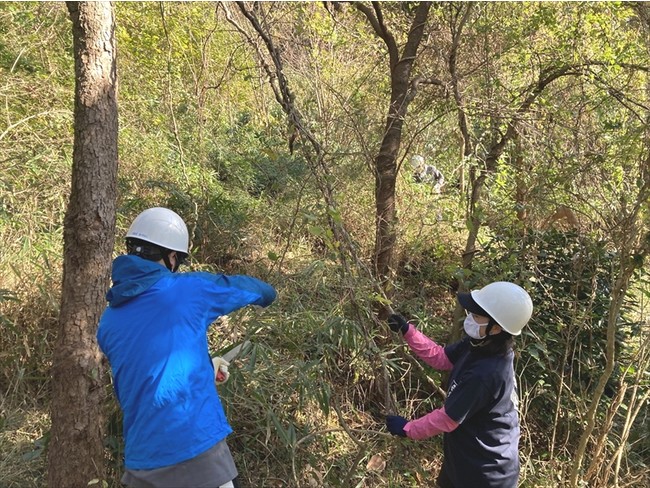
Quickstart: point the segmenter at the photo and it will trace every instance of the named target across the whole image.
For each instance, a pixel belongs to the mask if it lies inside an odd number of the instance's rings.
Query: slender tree
[[[385,23],[382,8],[379,2],[372,2],[372,7],[360,2],[355,2],[355,7],[364,14],[376,34],[385,44],[389,57],[390,81],[391,93],[385,128],[378,154],[375,159],[375,201],[376,209],[375,222],[376,228],[375,235],[374,268],[376,276],[383,283],[389,283],[396,237],[395,226],[396,222],[395,189],[397,174],[397,158],[401,145],[403,124],[409,105],[415,96],[419,84],[428,80],[412,77],[412,70],[425,29],[431,6],[431,2],[422,2],[418,4],[409,29],[407,40],[401,51],[394,36]]]
[[[580,485],[583,465],[588,450],[588,446],[594,432],[598,418],[598,411],[607,384],[614,371],[616,359],[616,336],[620,323],[621,310],[635,271],[644,261],[650,252],[650,235],[647,230],[647,224],[645,215],[650,199],[650,134],[649,128],[650,115],[647,111],[644,115],[646,123],[643,135],[644,151],[645,155],[639,162],[637,184],[639,188],[629,211],[625,206],[621,206],[616,213],[616,219],[610,231],[612,241],[617,243],[620,255],[619,266],[614,271],[614,281],[611,291],[611,302],[607,317],[607,333],[606,362],[605,367],[596,384],[586,416],[586,424],[581,436],[576,450],[568,486],[575,487]],[[650,9],[642,2],[636,2],[632,5],[641,23],[643,40],[648,53],[650,51]],[[616,465],[613,487],[619,485],[620,456]],[[650,82],[646,79],[646,96],[650,95]],[[596,458],[595,463],[601,462]]]
[[[477,251],[477,242],[483,220],[481,208],[488,178],[497,172],[499,160],[505,153],[508,146],[513,144],[512,155],[519,153],[512,159],[513,163],[518,160],[520,165],[523,156],[520,150],[522,141],[521,134],[523,127],[522,121],[534,110],[538,101],[558,80],[568,77],[578,77],[584,75],[596,61],[586,60],[581,63],[570,64],[554,59],[536,68],[537,73],[531,73],[531,83],[518,89],[518,93],[513,102],[499,102],[495,114],[490,115],[490,141],[482,151],[477,151],[478,140],[470,129],[475,120],[471,119],[466,107],[469,102],[463,92],[463,81],[459,75],[459,63],[462,57],[461,49],[464,33],[472,15],[485,15],[473,8],[473,4],[451,6],[450,26],[451,44],[447,58],[449,79],[458,117],[458,125],[462,143],[462,154],[465,161],[474,160],[474,164],[470,167],[468,180],[468,204],[466,217],[468,232],[461,262],[462,269],[471,269],[474,257]],[[465,313],[458,303],[455,309],[451,338],[455,340],[462,336],[462,319]],[[466,185],[463,172],[461,176],[461,186]],[[501,55],[497,52],[489,54],[496,59]],[[460,290],[465,291],[465,284],[460,282]],[[494,79],[494,75],[486,72],[488,79]],[[483,99],[486,105],[490,104],[489,100]],[[488,67],[489,62],[486,60],[482,62]]]
[[[104,294],[109,282],[110,261],[113,250],[115,229],[118,119],[116,93],[116,53],[113,6],[111,2],[67,2],[73,29],[76,85],[75,90],[72,186],[64,224],[64,251],[62,297],[58,332],[52,370],[51,437],[48,454],[48,483],[50,487],[86,486],[90,480],[103,477],[102,413],[103,397],[101,357],[95,342],[96,325],[104,305]]]

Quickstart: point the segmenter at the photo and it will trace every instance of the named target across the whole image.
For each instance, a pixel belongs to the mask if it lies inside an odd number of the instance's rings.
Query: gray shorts
[[[126,469],[121,481],[125,485],[131,488],[218,488],[237,477],[238,473],[231,454],[224,439],[207,451],[189,460],[170,466],[148,470],[136,470]]]

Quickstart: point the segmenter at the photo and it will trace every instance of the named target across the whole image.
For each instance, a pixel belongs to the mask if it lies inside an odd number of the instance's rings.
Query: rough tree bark
[[[390,103],[387,116],[385,130],[378,154],[375,159],[375,182],[376,228],[374,258],[373,260],[375,275],[385,287],[390,282],[396,235],[395,226],[396,222],[395,187],[397,172],[397,158],[401,143],[403,123],[410,103],[416,95],[418,84],[427,80],[411,79],[412,70],[423,35],[431,5],[431,2],[421,2],[417,7],[408,35],[407,40],[400,54],[397,42],[385,24],[381,7],[379,2],[372,2],[372,8],[357,1],[354,6],[364,14],[376,34],[385,43],[389,56],[391,90]]]
[[[59,325],[52,370],[51,437],[48,450],[48,487],[85,487],[90,480],[103,477],[102,410],[103,396],[101,357],[95,341],[96,326],[105,303],[104,295],[109,283],[109,272],[114,242],[118,155],[117,147],[118,121],[116,93],[116,53],[113,4],[109,2],[68,2],[67,7],[72,21],[76,80],[74,116],[75,126],[71,193],[64,224],[63,282]]]

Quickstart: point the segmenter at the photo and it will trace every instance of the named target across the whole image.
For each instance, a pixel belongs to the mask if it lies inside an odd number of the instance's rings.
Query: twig
[[[297,441],[292,447],[292,469],[295,485],[300,487],[296,469],[296,451],[299,445],[321,435],[338,432],[346,432],[349,436],[349,432],[382,436],[388,438],[393,438],[392,434],[378,431],[362,429],[338,428],[332,428],[310,433]]]
[[[180,139],[177,121],[175,115],[172,86],[172,46],[165,17],[164,5],[161,1],[159,5],[162,24],[168,48],[167,57],[167,88],[169,104],[169,108],[173,127],[173,134],[176,141],[179,152],[179,160],[184,177],[189,187],[189,178],[186,171],[183,147]]]

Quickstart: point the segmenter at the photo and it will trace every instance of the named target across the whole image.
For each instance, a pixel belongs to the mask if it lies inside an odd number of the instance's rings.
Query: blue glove
[[[387,415],[386,418],[386,425],[389,432],[394,435],[399,436],[406,437],[406,432],[404,431],[404,427],[409,421],[405,418],[400,416],[394,415]]]
[[[398,314],[391,314],[388,318],[387,322],[392,331],[396,332],[401,331],[403,335],[408,331],[409,325],[405,318]]]

